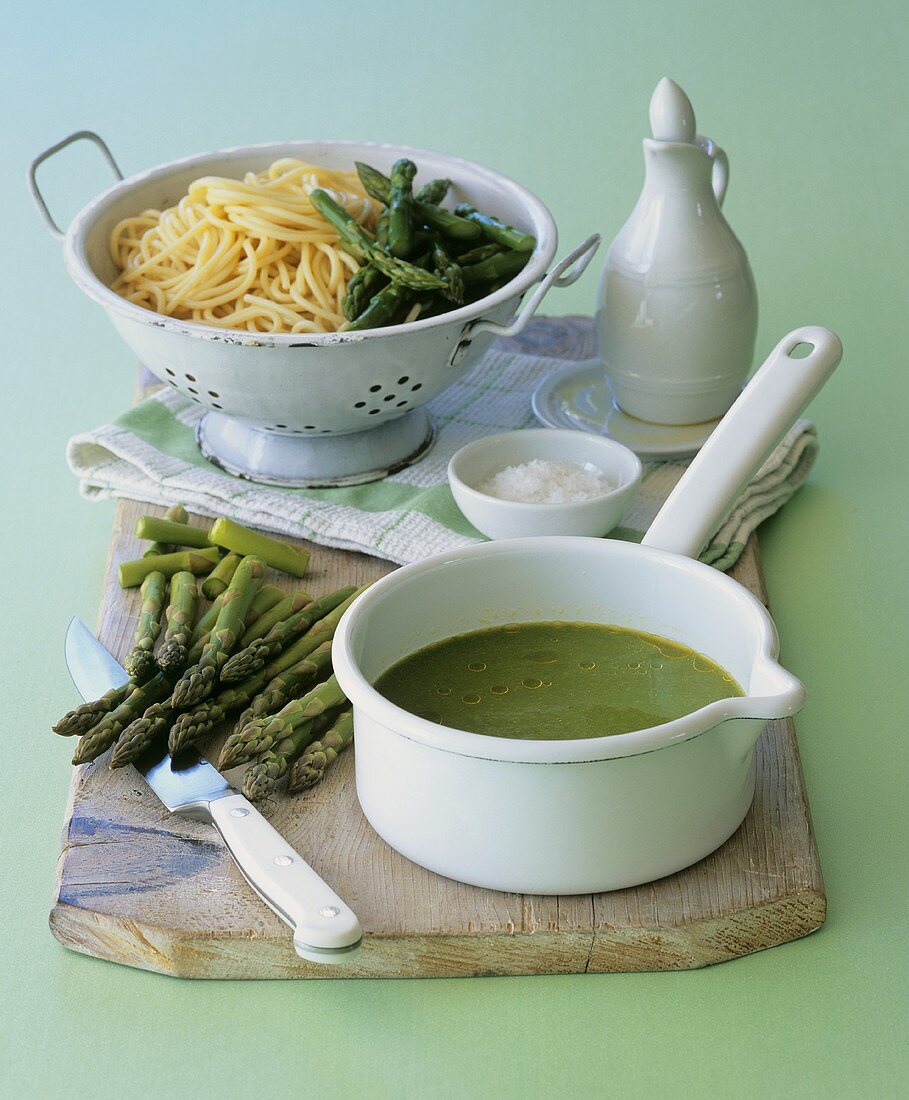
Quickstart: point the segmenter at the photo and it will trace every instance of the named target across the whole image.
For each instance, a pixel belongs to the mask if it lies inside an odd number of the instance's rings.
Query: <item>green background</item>
[[[6,5],[2,38],[3,396],[2,568],[3,903],[0,1085],[34,1096],[274,1094],[404,1096],[548,1095],[563,1091],[632,1096],[892,1096],[906,1073],[905,645],[907,360],[897,320],[906,318],[907,24],[904,3],[736,2],[539,3],[492,0],[437,4],[289,2],[85,3]],[[192,983],[147,974],[67,953],[45,927],[69,776],[69,745],[48,735],[48,725],[74,698],[60,655],[64,627],[74,612],[94,622],[113,506],[82,503],[63,459],[67,437],[111,417],[129,403],[135,364],[101,311],[76,290],[25,191],[25,165],[34,154],[72,130],[90,126],[106,137],[127,173],[217,145],[308,137],[388,140],[449,151],[492,165],[527,184],[551,206],[566,247],[596,228],[611,238],[637,198],[649,95],[664,72],[681,82],[694,102],[700,128],[727,148],[733,168],[726,213],[750,255],[761,301],[759,355],[797,323],[827,324],[841,333],[844,365],[813,406],[823,450],[809,485],[762,533],[769,584],[787,665],[808,684],[809,701],[797,724],[830,903],[827,926],[813,937],[706,971],[672,974],[394,982]],[[53,208],[66,220],[107,182],[89,146],[67,151],[43,173]],[[593,271],[571,290],[551,293],[549,313],[592,312],[597,279]]]

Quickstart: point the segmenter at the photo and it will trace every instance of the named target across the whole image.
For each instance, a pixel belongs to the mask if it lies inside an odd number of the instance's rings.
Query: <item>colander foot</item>
[[[230,474],[255,482],[283,487],[314,488],[351,486],[379,480],[416,462],[434,444],[436,432],[433,420],[423,408],[416,408],[395,419],[363,431],[344,434],[300,435],[266,430],[218,412],[207,412],[196,428],[197,442],[204,457]]]

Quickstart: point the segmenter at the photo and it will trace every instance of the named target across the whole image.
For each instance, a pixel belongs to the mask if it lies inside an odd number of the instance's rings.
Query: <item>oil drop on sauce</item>
[[[614,735],[649,727],[686,715],[713,701],[745,694],[732,676],[710,659],[677,642],[627,628],[585,622],[532,622],[505,625],[456,635],[420,649],[394,664],[377,679],[375,688],[393,703],[428,720],[466,731],[512,739],[557,740]]]

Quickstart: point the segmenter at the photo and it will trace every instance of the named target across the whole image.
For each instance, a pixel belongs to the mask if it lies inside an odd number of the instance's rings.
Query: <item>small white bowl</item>
[[[448,466],[448,480],[457,505],[468,520],[490,539],[567,535],[600,537],[613,530],[625,516],[640,483],[642,468],[639,458],[628,448],[610,439],[590,433],[542,428],[513,431],[487,437],[464,446],[453,455]],[[478,491],[475,486],[503,468],[528,462],[534,459],[592,464],[616,487],[592,499],[577,502],[544,504],[503,500]]]

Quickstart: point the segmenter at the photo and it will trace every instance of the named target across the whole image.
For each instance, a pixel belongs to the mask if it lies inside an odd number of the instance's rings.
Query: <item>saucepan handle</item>
[[[548,292],[553,286],[562,287],[572,285],[585,270],[596,252],[601,242],[601,234],[593,234],[559,261],[542,279],[517,315],[506,325],[482,319],[472,323],[462,337],[468,334],[472,336],[480,332],[487,331],[499,336],[515,336],[525,328]]]
[[[44,151],[31,162],[28,169],[28,185],[33,198],[41,214],[51,233],[58,238],[63,238],[66,234],[59,227],[51,214],[37,182],[37,169],[44,162],[71,144],[81,140],[89,140],[97,146],[117,179],[122,180],[123,174],[104,140],[96,133],[85,129],[71,134]]]
[[[210,802],[208,808],[212,821],[244,876],[256,892],[294,931],[294,945],[297,953],[308,960],[323,963],[346,962],[352,959],[362,938],[362,930],[355,914],[280,835],[242,794],[232,793]]]
[[[746,486],[801,413],[825,383],[842,358],[842,345],[837,335],[825,328],[810,325],[790,332],[777,345],[710,436],[664,504],[643,539],[643,544],[696,558]],[[791,354],[802,344],[812,349],[802,358]]]

